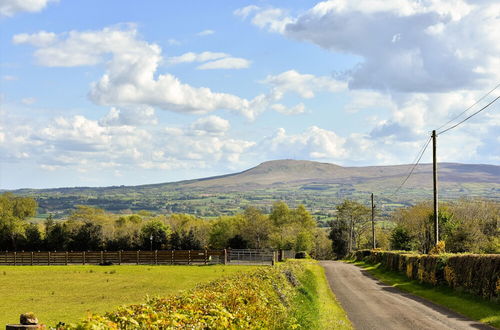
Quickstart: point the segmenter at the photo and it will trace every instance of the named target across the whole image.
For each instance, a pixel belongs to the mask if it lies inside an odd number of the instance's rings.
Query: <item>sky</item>
[[[249,1],[227,0],[214,1],[50,0],[0,0],[0,189],[132,185],[178,181],[242,171],[265,161],[279,159],[299,159],[333,163],[344,166],[411,164],[435,128],[443,131],[500,95],[500,88],[495,89],[461,117],[447,124],[500,83],[500,3],[495,0],[414,0]],[[500,107],[498,102],[463,124],[438,136],[438,161],[445,162],[500,164]],[[431,162],[431,152],[427,149],[421,161]]]

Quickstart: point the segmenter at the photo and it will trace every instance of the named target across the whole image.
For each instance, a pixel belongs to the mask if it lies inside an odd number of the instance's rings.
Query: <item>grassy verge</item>
[[[298,293],[294,300],[296,308],[295,317],[302,328],[309,329],[352,329],[352,325],[348,319],[346,314],[336,299],[328,284],[323,268],[315,262],[311,261],[303,261],[305,270],[299,278],[301,285],[298,290]]]
[[[386,270],[378,264],[374,265],[358,261],[353,263],[365,269],[376,278],[385,283],[392,286],[424,298],[438,304],[446,307],[470,318],[490,325],[495,327],[500,328],[500,303],[491,302],[470,294],[456,291],[448,287],[442,286],[433,286],[408,279],[405,275],[395,272]]]
[[[162,296],[193,288],[198,284],[215,280],[223,276],[255,269],[255,266],[150,266],[122,265],[115,266],[0,266],[0,295],[2,302],[0,306],[0,327],[10,323],[18,323],[20,313],[31,311],[35,313],[40,321],[46,324],[55,324],[59,321],[74,322],[83,318],[90,312],[101,313],[115,308],[121,305],[143,302],[146,296]]]

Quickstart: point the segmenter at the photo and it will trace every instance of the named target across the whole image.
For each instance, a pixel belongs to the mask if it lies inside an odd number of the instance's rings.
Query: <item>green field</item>
[[[40,322],[49,325],[54,325],[60,321],[68,323],[84,318],[89,312],[100,313],[114,309],[118,306],[125,304],[139,303],[143,301],[146,295],[153,296],[163,296],[183,290],[193,288],[199,283],[209,282],[220,277],[255,268],[255,266],[150,266],[123,265],[115,266],[0,266],[0,328],[9,323],[18,323],[20,313],[31,311],[36,314]]]

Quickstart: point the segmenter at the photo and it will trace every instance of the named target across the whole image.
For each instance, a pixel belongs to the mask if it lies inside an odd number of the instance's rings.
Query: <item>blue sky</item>
[[[383,165],[411,163],[431,131],[460,113],[500,82],[500,5],[497,1],[383,0],[278,1],[182,1],[0,0],[0,116],[0,188],[129,185],[174,181],[241,171],[267,160],[290,158],[330,162],[345,166]],[[495,105],[466,123],[439,137],[439,161],[500,164],[499,105]],[[468,112],[472,112],[500,94],[500,87]],[[423,161],[430,162],[430,153],[426,153]]]

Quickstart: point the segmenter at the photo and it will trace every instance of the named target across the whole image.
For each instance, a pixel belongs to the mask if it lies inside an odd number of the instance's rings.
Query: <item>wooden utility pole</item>
[[[371,213],[372,231],[372,248],[375,249],[376,247],[375,231],[374,220],[374,212],[375,208],[374,201],[374,195],[372,192],[371,197]]]
[[[437,158],[436,151],[437,139],[437,135],[435,130],[432,131],[433,147],[433,180],[434,202],[433,206],[434,212],[434,232],[435,244],[437,244],[439,240],[439,232],[438,213],[439,209],[438,202],[438,184],[437,179],[438,181],[437,170]]]

